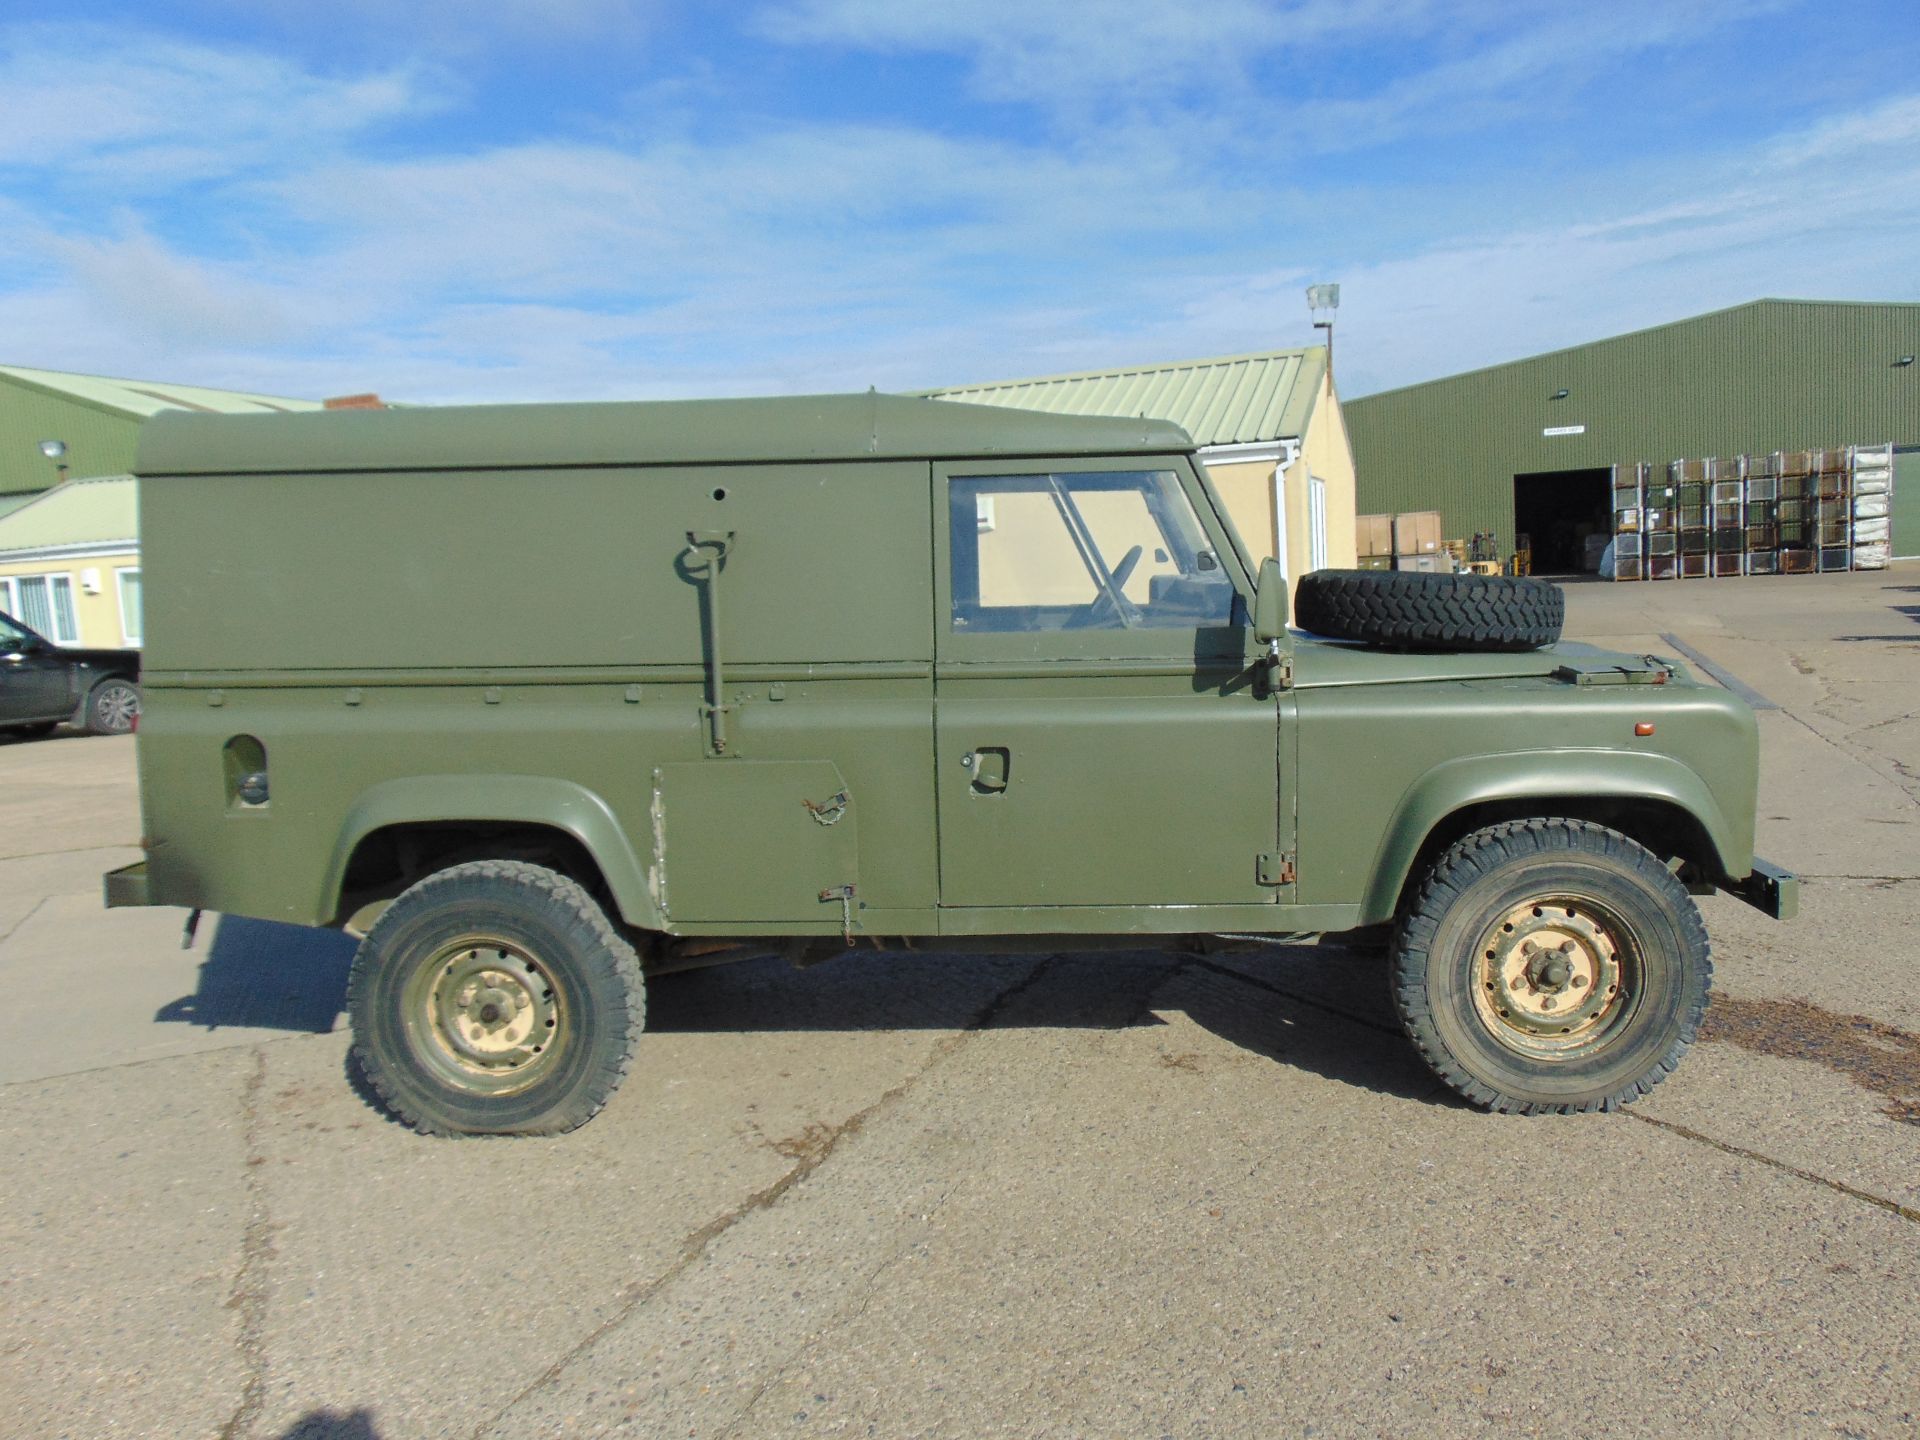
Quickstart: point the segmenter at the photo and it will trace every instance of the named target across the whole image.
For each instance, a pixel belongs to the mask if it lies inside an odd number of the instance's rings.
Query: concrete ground
[[[1386,1005],[1379,960],[1308,947],[1209,962],[1147,954],[733,967],[659,981],[635,1073],[596,1122],[558,1141],[432,1142],[384,1119],[352,1084],[339,1019],[348,941],[211,916],[195,952],[179,950],[179,912],[102,912],[98,874],[137,855],[132,743],[75,736],[0,745],[0,973],[15,1016],[0,1064],[0,1430],[8,1436],[899,1435],[1120,1436],[1503,1434],[1913,1436],[1920,1418],[1920,566],[1877,574],[1570,589],[1571,635],[1671,654],[1670,635],[1765,698],[1761,852],[1806,876],[1803,918],[1783,927],[1724,897],[1705,901],[1719,978],[1707,1036],[1668,1083],[1623,1114],[1546,1120],[1487,1117],[1452,1103],[1415,1061]]]

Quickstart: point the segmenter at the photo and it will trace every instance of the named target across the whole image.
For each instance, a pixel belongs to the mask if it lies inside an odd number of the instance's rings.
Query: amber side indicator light
[[[1649,737],[1655,733],[1655,725],[1650,722],[1637,722],[1634,727],[1634,734],[1638,737]]]

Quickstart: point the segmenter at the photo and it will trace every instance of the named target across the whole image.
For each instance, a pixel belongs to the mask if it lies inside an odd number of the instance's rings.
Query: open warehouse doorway
[[[1531,572],[1537,575],[1572,575],[1587,571],[1586,546],[1587,536],[1611,533],[1611,468],[1594,468],[1520,474],[1514,476],[1515,546],[1523,536],[1531,547]]]

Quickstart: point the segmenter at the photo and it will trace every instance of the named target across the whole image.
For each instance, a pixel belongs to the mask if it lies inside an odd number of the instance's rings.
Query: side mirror
[[[1258,576],[1253,619],[1254,638],[1262,644],[1280,640],[1286,633],[1288,617],[1288,592],[1287,581],[1276,559],[1269,557],[1262,562]]]

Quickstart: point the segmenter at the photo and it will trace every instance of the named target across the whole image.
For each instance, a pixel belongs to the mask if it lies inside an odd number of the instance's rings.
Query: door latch
[[[851,883],[825,888],[819,892],[819,900],[824,903],[837,900],[841,904],[843,925],[843,938],[847,947],[851,948],[854,942],[852,932],[853,911],[857,894],[856,886]]]

